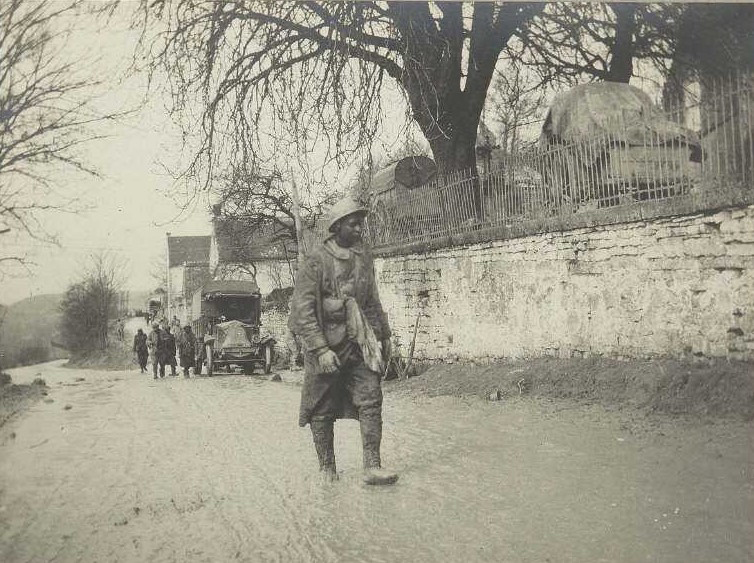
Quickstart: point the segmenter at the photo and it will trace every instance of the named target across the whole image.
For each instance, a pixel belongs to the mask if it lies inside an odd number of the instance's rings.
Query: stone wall
[[[288,312],[275,309],[270,309],[261,313],[262,333],[269,333],[276,339],[275,349],[276,355],[284,358],[288,358],[287,339],[288,339],[287,326]]]
[[[408,255],[375,259],[380,293],[403,353],[408,349],[420,313],[415,356],[426,359],[485,359],[552,355],[562,357],[605,355],[619,357],[686,356],[690,355],[754,360],[754,206],[700,214],[576,229]]]

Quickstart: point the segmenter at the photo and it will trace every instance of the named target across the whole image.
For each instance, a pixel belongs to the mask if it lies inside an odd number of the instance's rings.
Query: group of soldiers
[[[134,338],[133,350],[136,354],[140,367],[141,373],[147,373],[148,360],[151,356],[153,377],[156,379],[165,377],[165,367],[170,365],[172,377],[177,375],[177,367],[176,352],[178,354],[184,377],[189,378],[189,369],[195,366],[196,338],[190,325],[186,325],[176,338],[168,324],[154,322],[149,336],[139,328]]]

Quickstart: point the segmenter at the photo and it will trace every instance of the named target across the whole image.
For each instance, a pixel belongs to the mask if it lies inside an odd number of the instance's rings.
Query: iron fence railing
[[[684,104],[663,113],[659,110],[637,117],[621,119],[585,140],[566,143],[556,142],[522,153],[502,156],[493,168],[481,173],[459,172],[415,189],[390,190],[373,202],[369,222],[369,236],[377,250],[414,243],[451,244],[464,241],[464,234],[473,233],[473,240],[494,239],[579,225],[700,210],[741,203],[754,203],[754,99],[751,77],[740,75],[707,82],[701,89],[698,101]],[[657,125],[657,120],[671,120],[684,126],[681,134],[667,135]]]

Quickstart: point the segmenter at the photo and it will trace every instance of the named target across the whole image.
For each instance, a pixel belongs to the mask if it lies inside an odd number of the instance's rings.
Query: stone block
[[[732,242],[725,245],[726,247],[726,254],[730,256],[754,256],[754,243],[736,242]]]

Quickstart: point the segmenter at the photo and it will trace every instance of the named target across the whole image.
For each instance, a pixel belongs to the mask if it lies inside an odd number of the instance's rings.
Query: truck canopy
[[[193,294],[193,315],[197,317],[201,316],[217,318],[223,317],[227,320],[236,320],[254,323],[259,323],[260,303],[261,296],[257,285],[254,281],[234,280],[213,280],[206,283]]]
[[[197,291],[204,295],[216,294],[217,295],[244,295],[259,294],[259,289],[257,285],[254,281],[244,280],[211,280],[207,282]]]
[[[432,159],[425,156],[417,155],[403,158],[386,166],[375,172],[371,179],[371,191],[376,197],[395,189],[411,189],[419,187],[429,182],[436,177],[437,169],[436,164]]]

